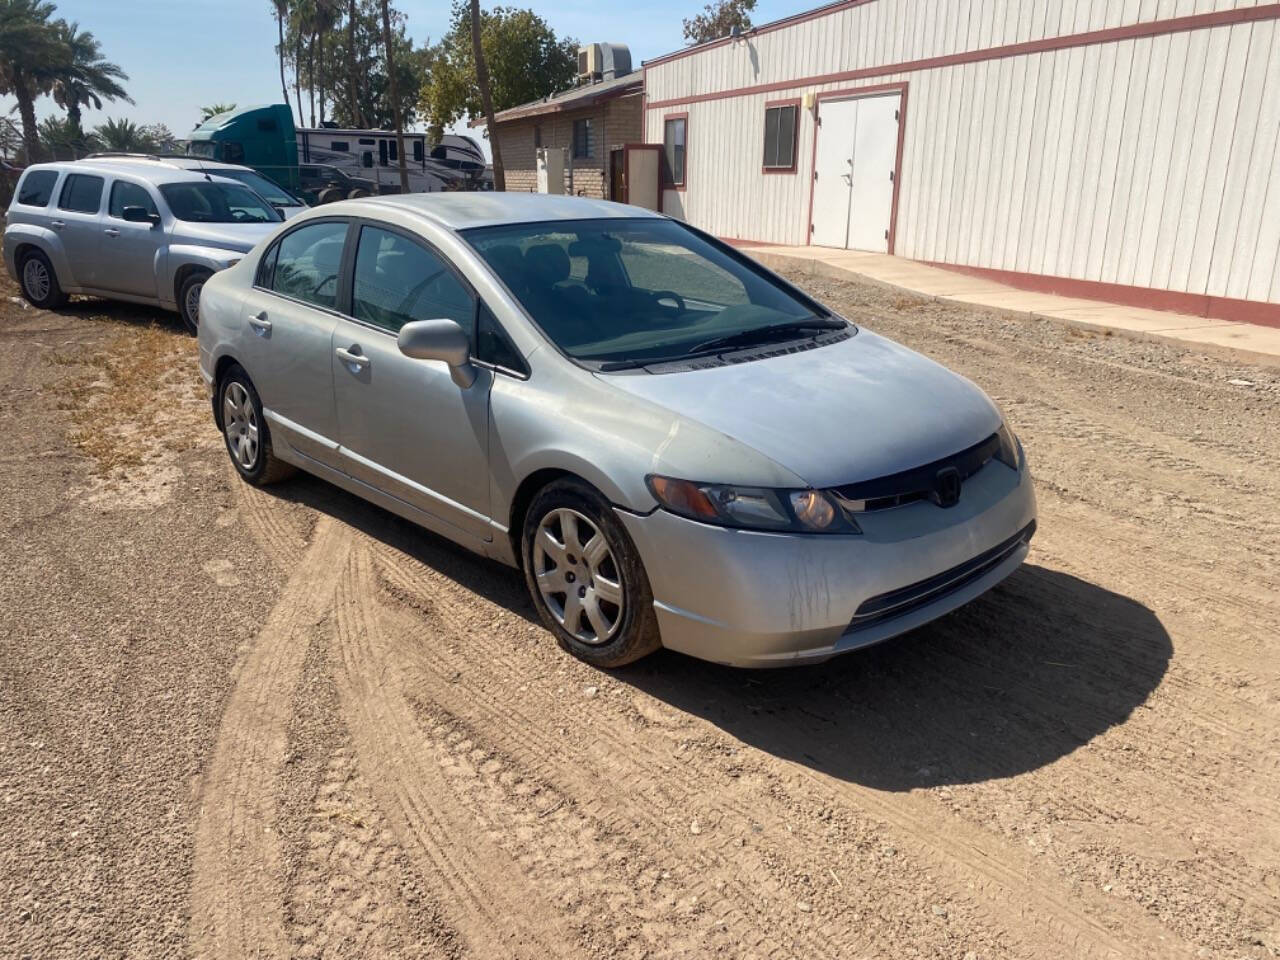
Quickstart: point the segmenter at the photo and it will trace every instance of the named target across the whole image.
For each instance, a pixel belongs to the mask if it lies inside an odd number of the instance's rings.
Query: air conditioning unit
[[[602,73],[602,52],[599,44],[590,44],[578,48],[578,68],[577,75],[580,80],[589,80],[598,79]]]

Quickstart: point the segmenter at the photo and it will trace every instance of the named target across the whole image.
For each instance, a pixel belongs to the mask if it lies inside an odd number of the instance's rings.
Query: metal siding
[[[1280,299],[1280,25],[1268,20],[939,68],[902,76],[909,83],[899,192],[896,253],[925,259],[1239,298]],[[931,10],[909,0],[877,0],[646,69],[650,102],[1109,27],[1253,5],[1252,0],[1086,0],[1064,4],[1010,0],[950,0]],[[649,142],[661,142],[663,112],[689,112],[689,190],[664,193],[664,207],[717,234],[770,242],[807,243],[814,127],[812,112],[801,110],[796,174],[761,174],[764,101],[889,81],[881,77],[862,82],[809,85],[646,112],[645,128]]]

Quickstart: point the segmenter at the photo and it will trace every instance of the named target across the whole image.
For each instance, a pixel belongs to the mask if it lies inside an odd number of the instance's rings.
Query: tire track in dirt
[[[363,546],[344,567],[337,610],[338,654],[342,672],[337,685],[358,757],[385,814],[397,826],[403,842],[429,863],[434,879],[446,889],[452,924],[475,955],[534,959],[584,955],[570,946],[576,939],[535,887],[521,889],[519,869],[477,829],[475,814],[462,808],[438,765],[423,756],[424,737],[400,684],[399,665],[388,659],[364,585],[371,582],[369,553]]]
[[[342,523],[321,516],[283,592],[239,668],[234,687],[226,705],[211,758],[203,778],[194,847],[190,934],[194,957],[236,960],[246,957],[284,958],[290,953],[283,915],[284,899],[280,842],[276,827],[279,786],[277,779],[285,758],[292,697],[312,635],[332,611],[336,588],[352,546],[352,531]]]
[[[938,863],[951,875],[958,900],[966,888],[977,888],[986,904],[985,914],[1022,921],[1010,931],[1029,948],[1050,951],[1068,949],[1076,956],[1129,957],[1142,954],[1135,942],[1164,943],[1160,956],[1191,955],[1189,946],[1173,943],[1170,931],[1130,904],[1118,906],[1086,892],[1073,898],[1062,895],[1062,884],[1025,853],[982,830],[959,822],[928,797],[885,793],[853,784],[832,785],[827,777],[795,767],[809,801],[818,796],[869,813],[907,838],[921,861]],[[643,794],[659,770],[667,785],[684,778],[681,791],[659,799],[669,805],[701,801],[707,785],[706,769],[725,765],[725,757],[737,753],[732,742],[713,731],[697,738],[704,746],[695,770],[680,778],[681,764],[670,764],[670,755],[655,751],[650,738],[596,716],[590,729],[604,744],[601,750],[570,759],[543,733],[550,715],[564,710],[564,704],[547,703],[543,709],[526,699],[527,714],[511,703],[485,710],[493,701],[493,691],[470,683],[467,674],[478,661],[462,652],[445,657],[452,645],[437,643],[419,653],[421,658],[442,659],[441,670],[455,674],[454,683],[462,687],[460,708],[476,718],[475,729],[527,757],[541,742],[544,763],[566,788],[590,792],[601,782],[619,784]],[[403,557],[388,547],[378,547],[378,560],[399,589],[410,592],[419,607],[444,620],[460,649],[466,645],[468,621],[475,622],[473,603],[457,597],[444,578],[432,577],[434,589],[426,593]],[[725,817],[746,821],[771,804],[764,797],[754,809],[730,803],[721,795],[716,805]],[[505,683],[516,683],[522,672],[506,657],[485,662],[489,673],[510,671]],[[647,799],[624,789],[621,794],[633,800],[618,815],[637,818]],[[801,844],[775,852],[802,864],[810,855]],[[1110,915],[1126,935],[1116,934],[1095,917]],[[573,773],[593,761],[600,764],[598,769]],[[593,700],[591,708],[596,713],[603,703]],[[633,821],[627,828],[640,830],[641,824]],[[527,684],[529,692],[541,686]]]

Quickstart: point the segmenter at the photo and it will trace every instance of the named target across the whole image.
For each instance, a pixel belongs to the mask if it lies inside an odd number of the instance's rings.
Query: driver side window
[[[336,305],[338,276],[341,264],[347,224],[340,221],[326,221],[299,228],[283,237],[269,256],[274,258],[274,268],[268,287],[285,296],[331,309]]]
[[[366,225],[361,231],[355,262],[352,310],[357,319],[396,334],[406,322],[444,318],[453,319],[474,340],[475,301],[470,291],[441,257],[427,248],[399,234]]]

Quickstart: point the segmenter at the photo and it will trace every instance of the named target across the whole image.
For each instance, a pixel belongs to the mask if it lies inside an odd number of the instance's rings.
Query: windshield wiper
[[[688,351],[687,356],[719,351],[726,348],[766,342],[788,334],[802,332],[808,330],[832,330],[844,328],[848,325],[844,321],[834,318],[815,318],[809,320],[784,322],[746,330],[708,340],[696,345]]]

